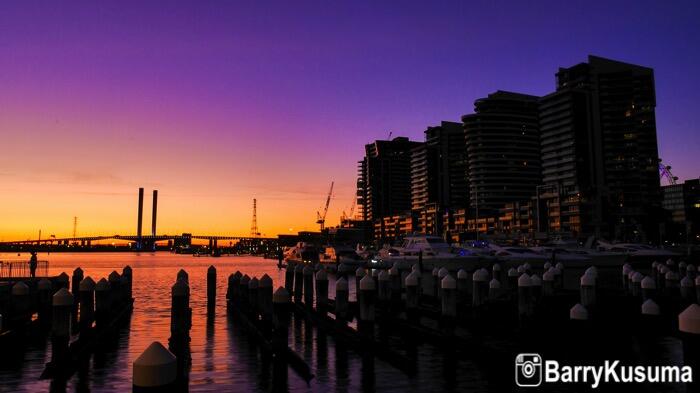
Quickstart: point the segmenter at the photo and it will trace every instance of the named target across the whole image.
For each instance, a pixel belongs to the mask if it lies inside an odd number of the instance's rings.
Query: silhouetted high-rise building
[[[411,141],[405,137],[397,137],[391,140],[378,140],[365,146],[365,158],[359,163],[358,172],[358,203],[364,219],[378,223],[385,217],[401,214],[411,210],[411,175],[410,171],[411,159],[411,150],[422,143]],[[375,237],[383,238],[384,229],[380,229]]]
[[[411,172],[411,194],[412,198],[411,209],[416,217],[420,231],[429,234],[442,235],[443,214],[448,214],[454,209],[465,207],[468,203],[468,186],[466,168],[466,146],[462,124],[453,122],[441,122],[440,126],[430,127],[425,131],[425,143],[418,146],[412,150]]]
[[[667,212],[667,218],[662,239],[677,242],[695,244],[700,243],[700,179],[691,179],[679,184],[667,185],[661,187],[662,193],[662,206]]]
[[[540,143],[538,119],[538,97],[529,95],[503,91],[498,91],[485,98],[477,99],[474,104],[476,113],[463,116],[464,129],[468,159],[468,176],[471,208],[490,210],[496,212],[507,203],[528,200],[534,195],[541,178],[540,167]]]
[[[562,68],[556,73],[557,83],[556,91],[542,98],[540,104],[540,128],[541,132],[543,187],[539,190],[540,208],[547,213],[540,215],[540,229],[583,236],[594,235],[619,239],[640,240],[657,231],[660,208],[660,196],[656,134],[654,77],[652,69],[593,56],[589,56],[588,61],[569,68]]]

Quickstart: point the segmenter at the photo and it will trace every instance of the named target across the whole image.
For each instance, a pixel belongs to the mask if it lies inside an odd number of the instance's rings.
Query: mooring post
[[[588,331],[590,327],[588,310],[584,306],[578,303],[572,307],[569,312],[569,318],[571,327],[570,330],[574,336],[581,338],[585,337],[589,334]],[[580,346],[586,340],[582,340],[582,343],[576,343]]]
[[[382,270],[379,274],[377,279],[378,289],[378,298],[380,303],[384,305],[388,305],[391,297],[390,282],[389,274],[386,270]]]
[[[335,286],[336,291],[335,300],[335,308],[336,320],[341,321],[346,321],[348,317],[349,287],[347,281],[344,277],[342,277],[338,279],[337,278]]]
[[[457,317],[457,295],[456,290],[457,282],[451,275],[447,274],[442,279],[440,283],[441,289],[441,312],[443,320],[448,326],[453,326],[454,323]]]
[[[507,272],[508,279],[507,280],[507,289],[511,294],[514,298],[517,294],[517,284],[518,278],[520,274],[515,268],[510,268]]]
[[[684,276],[680,283],[680,293],[681,299],[683,306],[687,306],[695,302],[695,298],[696,296],[695,291],[696,291],[694,282],[689,276]]]
[[[232,300],[233,294],[233,290],[234,282],[235,278],[233,273],[232,273],[228,276],[227,280],[227,284],[226,297],[227,306],[230,306],[230,304]]]
[[[230,301],[231,305],[237,306],[240,302],[240,282],[243,276],[240,271],[236,271],[233,276],[231,283],[231,290]]]
[[[503,279],[502,274],[503,274],[501,265],[497,262],[493,264],[492,269],[492,274],[493,278],[500,282],[502,282]]]
[[[445,268],[443,267],[438,270],[438,272],[436,284],[436,294],[438,298],[442,298],[442,290],[441,283],[443,278],[447,276],[450,272]]]
[[[301,303],[303,296],[303,272],[304,268],[303,264],[299,264],[295,266],[294,289],[294,294],[293,299],[295,303]]]
[[[49,280],[44,278],[39,281],[37,285],[38,291],[39,300],[38,309],[38,316],[41,326],[45,328],[50,325],[51,320],[50,320],[52,305],[52,284]]]
[[[401,301],[402,279],[402,273],[407,273],[404,275],[408,276],[407,272],[403,272],[398,268],[397,263],[394,263],[392,267],[388,270],[390,285],[390,293],[389,297],[390,299],[391,309],[395,311],[399,309]]]
[[[692,264],[688,264],[686,270],[687,277],[688,275],[691,279],[695,280],[697,277],[697,270],[696,266]]]
[[[486,298],[488,291],[488,272],[484,269],[479,269],[473,273],[472,282],[473,280],[472,303],[472,307],[478,307],[482,305],[486,302]]]
[[[137,358],[133,361],[132,370],[133,392],[159,392],[174,391],[177,378],[177,357],[159,342],[155,341]]]
[[[68,289],[69,289],[69,276],[65,272],[61,272],[63,273],[60,273],[56,280],[57,285],[57,289],[63,288]]]
[[[73,295],[75,300],[73,306],[72,315],[71,313],[72,319],[71,323],[74,330],[78,325],[78,317],[79,293],[79,286],[84,277],[84,271],[78,266],[73,272],[71,280],[71,292]]]
[[[360,291],[360,282],[364,277],[367,273],[365,269],[364,268],[360,266],[355,271],[355,284],[356,298],[359,303]]]
[[[29,294],[29,286],[22,281],[19,281],[12,286],[11,291],[11,304],[16,322],[24,329],[24,324],[31,322],[31,314],[30,310],[31,304],[31,300]]]
[[[553,268],[550,268],[543,274],[542,279],[542,297],[548,297],[554,295],[554,279],[555,279],[554,275]]]
[[[580,279],[580,302],[585,308],[591,312],[595,306],[596,300],[596,283],[595,278],[591,273],[586,272]]]
[[[52,335],[51,339],[52,347],[51,363],[59,367],[65,366],[65,362],[68,358],[69,352],[69,342],[71,331],[71,312],[74,301],[73,295],[65,288],[62,288],[53,295],[52,303],[53,307],[52,314]]]
[[[411,321],[415,321],[418,317],[419,295],[419,276],[418,271],[414,270],[407,276],[405,281],[406,297],[405,304],[406,314],[407,318]]]
[[[532,300],[531,279],[527,273],[523,273],[518,280],[518,313],[521,326],[528,326],[531,321],[532,313],[534,309]]]
[[[695,285],[696,291],[697,303],[700,303],[700,276],[699,276],[695,278]]]
[[[360,281],[359,313],[358,330],[364,338],[373,340],[374,336],[375,305],[376,285],[374,280],[370,275],[365,275]]]
[[[326,269],[322,269],[315,273],[316,297],[316,310],[321,313],[325,315],[327,311],[328,303],[328,279]]]
[[[641,283],[644,277],[644,275],[639,272],[633,272],[632,277],[631,287],[632,289],[632,295],[635,297],[640,297],[641,295]]]
[[[303,274],[303,290],[304,302],[305,306],[309,309],[313,309],[314,305],[314,268],[310,265],[305,266],[302,272]]]
[[[656,289],[656,283],[653,278],[649,276],[645,276],[642,280],[640,284],[641,288],[642,298],[645,301],[651,299],[657,300]]]
[[[251,280],[249,276],[246,273],[241,279],[239,283],[239,294],[240,296],[239,303],[240,310],[246,313],[249,311],[249,284]]]
[[[495,301],[499,298],[500,294],[501,288],[500,282],[495,278],[493,278],[489,283],[489,291],[488,298],[490,302],[494,302]]]
[[[80,313],[79,328],[82,335],[88,332],[92,326],[94,320],[95,294],[95,283],[93,279],[88,276],[79,283],[79,291]]]
[[[258,290],[258,296],[259,310],[264,329],[265,332],[269,332],[272,326],[273,310],[272,306],[273,288],[273,282],[270,276],[266,274],[264,274],[259,281]]]
[[[665,292],[666,296],[672,299],[679,299],[680,297],[679,278],[678,273],[672,270],[668,270],[665,274],[664,279],[665,283],[664,284]]]
[[[122,270],[122,277],[124,277],[127,279],[127,283],[125,288],[125,292],[127,301],[131,301],[133,297],[133,273],[132,268],[128,265],[126,265]]]
[[[436,267],[432,269],[431,274],[429,277],[429,282],[430,284],[429,289],[427,293],[432,297],[434,298],[438,297],[438,293],[439,291],[438,289],[440,285],[439,280],[439,269]]]
[[[684,364],[691,367],[696,373],[700,365],[700,306],[697,304],[691,304],[682,312],[678,316],[679,331],[683,347],[683,354]],[[694,381],[688,385],[688,391],[697,391],[700,386],[700,381],[694,377]]]
[[[678,265],[678,272],[680,277],[684,277],[686,276],[687,268],[687,263],[684,261],[680,261]]]
[[[186,342],[189,337],[189,303],[190,289],[188,283],[182,279],[178,279],[171,289],[171,332],[170,343],[175,347],[179,347],[176,343]]]
[[[540,277],[536,274],[532,274],[530,277],[531,281],[531,289],[533,300],[533,308],[535,303],[541,298],[542,294],[542,281]]]
[[[216,288],[217,274],[216,269],[212,264],[207,270],[207,307],[208,311],[214,310],[216,305]]]
[[[122,304],[121,289],[121,285],[120,287],[121,282],[120,275],[115,271],[113,271],[109,274],[108,279],[110,286],[110,304],[112,308],[121,308]]]
[[[456,288],[457,286],[457,298],[458,306],[462,307],[467,304],[468,296],[468,278],[467,280],[468,275],[467,271],[463,269],[459,269],[457,273]]]
[[[111,307],[110,296],[110,284],[104,277],[97,282],[95,289],[95,320],[97,328],[101,329],[107,326]]]
[[[655,303],[653,299],[649,298],[641,304],[641,325],[640,327],[643,333],[656,333],[662,328],[662,324],[660,316],[661,315],[660,308],[657,303]]]
[[[184,269],[180,269],[177,274],[176,277],[176,281],[181,279],[185,281],[187,283],[189,283],[189,276],[187,272]]]
[[[272,298],[273,314],[273,341],[272,339],[273,351],[280,356],[284,356],[288,343],[288,337],[290,305],[290,295],[284,287],[279,287],[274,293]]]
[[[249,281],[248,288],[248,307],[250,311],[250,315],[254,321],[257,321],[257,317],[259,313],[258,306],[259,302],[258,297],[259,285],[259,281],[255,276]]]

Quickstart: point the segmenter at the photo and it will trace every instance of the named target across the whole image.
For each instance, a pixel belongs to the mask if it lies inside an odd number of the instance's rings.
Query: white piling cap
[[[629,264],[625,264],[624,266],[623,264],[622,272],[623,276],[628,276],[631,271],[633,270],[631,266]]]
[[[495,271],[501,271],[502,269],[500,264],[498,263],[494,263],[493,267],[492,265],[492,270]]]
[[[390,279],[389,274],[386,270],[382,270],[378,275],[378,280],[381,281],[389,281]]]
[[[39,290],[50,290],[52,287],[52,282],[47,279],[43,279],[39,281],[37,285]]]
[[[156,340],[133,362],[133,385],[140,387],[157,387],[169,385],[175,381],[177,376],[177,357]]]
[[[685,276],[681,281],[680,283],[681,287],[685,287],[690,288],[694,287],[694,283],[692,279],[688,276]]]
[[[283,287],[279,287],[273,294],[272,301],[274,303],[289,303],[290,299],[290,296],[288,291]]]
[[[531,265],[529,263],[525,263],[523,266],[526,271],[529,270],[531,270]]]
[[[450,275],[448,274],[442,278],[441,283],[441,288],[444,289],[456,289],[456,280]]]
[[[388,271],[389,275],[393,276],[397,276],[400,275],[400,272],[398,267],[395,263]]]
[[[530,278],[532,287],[533,286],[538,287],[542,285],[542,281],[538,275],[537,274],[533,274]]]
[[[418,271],[420,268],[421,267],[417,264],[413,264],[411,268],[412,271]]]
[[[304,265],[303,264],[299,264],[295,266],[295,273],[300,272],[298,273],[303,273],[304,267]]]
[[[644,277],[644,275],[639,272],[635,272],[632,278],[632,281],[635,283],[641,283]]]
[[[657,261],[653,261],[651,266],[653,267],[651,268],[657,268],[659,263]],[[625,266],[630,266],[627,264],[625,264]]]
[[[52,306],[69,306],[73,305],[73,296],[66,288],[62,288],[56,292],[53,296],[52,301]]]
[[[692,264],[688,264],[686,268],[687,273],[688,272],[692,271],[696,271],[696,266]]]
[[[682,332],[694,334],[700,334],[700,306],[697,304],[692,304],[683,311],[683,312],[679,314],[679,330]]]
[[[675,265],[675,263],[672,258],[669,258],[668,260],[667,258],[666,265],[671,266]]]
[[[562,262],[559,262],[554,266],[561,271],[565,270],[564,269],[564,266]]]
[[[667,272],[671,270],[665,265],[659,265],[659,271],[661,274],[665,274]]]
[[[348,284],[347,280],[343,277],[342,277],[338,279],[337,278],[335,286],[336,290],[337,291],[348,291]]]
[[[501,286],[499,281],[498,280],[494,278],[489,283],[489,288],[492,289],[500,289]]]
[[[665,274],[665,280],[670,281],[678,281],[679,279],[678,273],[668,270]]]
[[[553,270],[554,269],[549,269],[544,273],[542,277],[543,281],[554,281],[555,276]]]
[[[593,275],[593,277],[597,278],[598,274],[598,270],[597,269],[595,266],[590,266],[590,267],[586,269],[585,273],[589,273]]]
[[[545,262],[543,266],[544,271],[545,271],[549,270],[552,266],[553,265],[549,262]]]
[[[253,277],[250,281],[248,285],[249,289],[257,289],[259,285],[259,280],[255,277]]]
[[[595,282],[596,280],[595,276],[594,276],[588,272],[586,272],[580,279],[580,285],[583,286],[595,286]]]
[[[405,285],[408,286],[417,286],[418,284],[418,276],[415,271],[414,271],[407,275],[407,277],[405,279]]]
[[[273,284],[273,282],[270,276],[266,274],[264,274],[259,281],[259,287],[262,288],[271,288]]]
[[[687,263],[684,261],[680,261],[678,265],[680,269],[681,268],[687,268]]]
[[[436,267],[432,269],[431,274],[431,275],[437,277],[439,273],[439,269]]]
[[[11,290],[11,294],[16,296],[17,295],[28,295],[29,293],[29,288],[24,282],[20,281],[16,283],[15,283],[12,288]]]
[[[517,268],[517,272],[522,274],[522,273],[526,272],[524,271],[526,270],[524,265],[519,265]]]
[[[95,283],[93,279],[89,276],[86,276],[79,284],[79,291],[94,291],[95,287]]]
[[[438,276],[439,278],[443,278],[447,276],[449,273],[449,272],[446,268],[442,267],[443,268],[440,268],[438,272]]]
[[[356,277],[362,277],[366,275],[366,270],[362,267],[358,267],[355,272]]]
[[[466,279],[468,278],[468,274],[466,270],[462,269],[459,269],[457,273],[457,279]]]
[[[562,274],[562,270],[558,265],[556,266],[552,269],[555,276],[561,275]]]
[[[524,273],[519,277],[518,282],[518,287],[528,287],[532,286],[532,282],[530,276],[526,273]]]
[[[172,286],[171,291],[171,295],[174,296],[185,296],[189,295],[189,286],[186,281],[182,278],[181,278],[176,281],[176,283]]]
[[[359,286],[361,291],[375,290],[376,288],[375,282],[373,278],[369,276],[365,275],[360,281]]]
[[[486,282],[488,279],[488,273],[483,271],[481,268],[473,273],[473,278],[472,276],[473,281],[484,282]]]
[[[633,280],[633,278],[637,272],[633,271],[635,270],[630,270],[628,274],[627,275],[627,276],[629,280]]]
[[[110,285],[106,279],[105,278],[101,278],[97,283],[95,289],[97,291],[107,291],[110,289]]]
[[[518,275],[518,271],[514,268],[510,268],[507,272],[508,276],[511,277],[517,277]]]
[[[321,269],[316,273],[315,278],[318,281],[326,281],[328,280],[327,275],[327,273],[325,269]]]
[[[656,284],[655,280],[651,277],[647,276],[642,279],[641,284],[641,288],[644,289],[656,289]]]
[[[588,311],[582,304],[578,303],[570,309],[570,319],[573,320],[587,320],[588,318]]]
[[[644,315],[660,315],[660,308],[652,299],[648,299],[642,304],[641,309],[641,313]]]

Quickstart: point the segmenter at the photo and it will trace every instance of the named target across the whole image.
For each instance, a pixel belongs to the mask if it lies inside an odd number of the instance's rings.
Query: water
[[[245,331],[226,317],[225,295],[228,275],[238,270],[252,277],[267,274],[272,278],[274,287],[282,285],[284,272],[277,269],[276,261],[253,257],[199,258],[160,252],[151,254],[109,253],[67,253],[41,254],[40,259],[50,260],[49,275],[57,275],[64,271],[70,275],[77,266],[96,281],[115,270],[119,272],[127,264],[133,268],[134,311],[129,325],[120,330],[118,341],[104,353],[96,354],[62,386],[39,377],[50,358],[50,346],[45,338],[26,343],[23,349],[9,354],[0,349],[0,392],[70,391],[77,392],[130,391],[132,387],[132,363],[151,342],[158,340],[166,345],[170,332],[170,290],[179,269],[184,268],[189,274],[193,320],[191,335],[192,368],[189,377],[189,391],[269,391],[271,379],[268,370],[261,365],[259,350],[249,339]],[[294,321],[290,330],[290,346],[306,360],[316,377],[308,384],[290,369],[288,384],[290,392],[335,392],[373,391],[404,392],[461,391],[478,392],[487,391],[489,386],[483,369],[467,358],[445,358],[440,350],[427,344],[416,347],[418,375],[410,377],[378,359],[371,360],[346,347],[301,321]],[[208,320],[206,310],[206,271],[211,263],[217,267],[217,300],[216,317]],[[0,259],[17,259],[16,255],[0,254]]]

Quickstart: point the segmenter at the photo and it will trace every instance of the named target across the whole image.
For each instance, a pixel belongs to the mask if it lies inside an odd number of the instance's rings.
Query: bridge
[[[9,241],[0,242],[0,245],[38,244],[66,244],[75,243],[88,244],[94,241],[115,240],[121,240],[131,242],[153,243],[159,241],[165,241],[169,240],[176,241],[206,240],[211,242],[226,241],[277,241],[277,238],[269,237],[234,236],[224,235],[191,235],[187,234],[177,235],[144,235],[140,236],[136,235],[117,235],[107,235],[59,238],[33,239]]]

